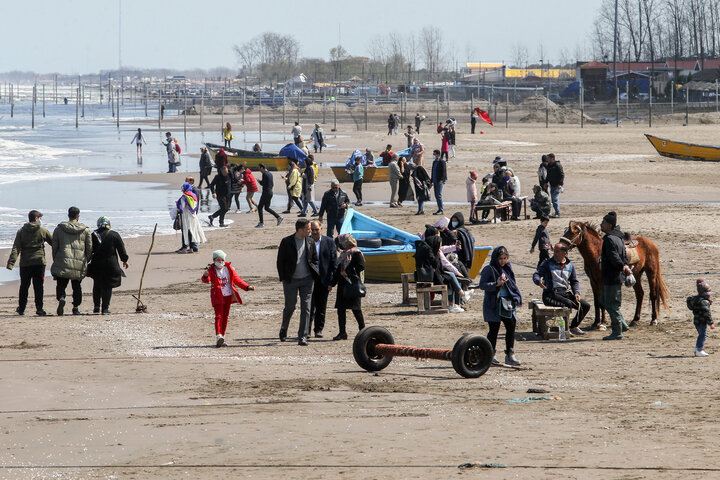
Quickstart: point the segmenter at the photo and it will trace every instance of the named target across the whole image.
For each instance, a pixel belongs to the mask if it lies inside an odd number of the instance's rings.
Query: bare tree
[[[443,51],[443,40],[441,30],[437,27],[424,27],[420,32],[420,36],[419,40],[421,53],[424,57],[425,67],[428,73],[429,81],[434,81],[436,75],[441,69],[441,64],[443,61],[442,55]]]
[[[511,56],[514,68],[526,68],[528,63],[528,52],[527,47],[523,44],[516,42],[513,46]]]
[[[252,73],[257,69],[264,78],[274,78],[279,79],[288,77],[292,74],[298,59],[299,51],[299,44],[293,36],[279,34],[272,32],[266,32],[255,37],[249,41],[239,46],[234,46],[234,50],[245,73]]]

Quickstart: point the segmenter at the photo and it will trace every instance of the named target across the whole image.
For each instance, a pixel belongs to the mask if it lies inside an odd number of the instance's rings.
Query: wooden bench
[[[489,205],[476,205],[475,210],[477,212],[488,211],[492,212],[493,216],[493,220],[499,219],[498,210],[501,214],[504,210],[506,214],[506,218],[509,218],[511,213],[511,207],[512,205],[510,201],[504,201],[499,204]]]
[[[401,273],[402,289],[402,305],[417,305],[417,297],[410,297],[410,290],[409,283],[415,281],[414,273]]]
[[[416,282],[416,288],[418,313],[448,313],[449,306],[447,285],[436,285],[426,282]],[[431,294],[437,294],[441,295],[441,299],[439,307],[433,304],[431,300]]]
[[[545,340],[553,338],[557,338],[557,328],[553,333],[548,324],[548,320],[552,320],[559,317],[565,317],[565,327],[569,332],[570,317],[572,310],[564,307],[559,307],[547,306],[540,300],[533,300],[529,302],[528,307],[532,312],[532,320],[533,332]]]

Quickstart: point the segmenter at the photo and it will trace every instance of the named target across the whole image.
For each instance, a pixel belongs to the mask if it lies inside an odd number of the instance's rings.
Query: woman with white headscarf
[[[184,183],[181,188],[183,193],[176,203],[176,207],[181,216],[181,228],[183,244],[188,246],[187,250],[182,248],[175,253],[198,253],[198,242],[203,243],[207,241],[197,216],[199,207],[199,200],[193,192],[192,187],[189,183]]]
[[[128,256],[122,239],[119,234],[111,229],[110,220],[105,216],[100,216],[97,221],[97,228],[92,235],[93,254],[88,267],[88,276],[94,279],[93,290],[94,313],[110,314],[109,307],[112,294],[112,289],[120,286],[123,274],[118,261],[118,256],[125,270],[129,267],[128,262]]]

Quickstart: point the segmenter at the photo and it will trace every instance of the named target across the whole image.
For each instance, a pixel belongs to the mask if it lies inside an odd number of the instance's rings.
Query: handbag
[[[366,296],[367,290],[365,285],[358,276],[353,276],[348,279],[351,281],[343,286],[343,296],[347,299],[353,300],[358,298],[362,298]]]
[[[173,224],[173,229],[177,231],[182,229],[182,219],[181,214],[178,210],[174,219]]]
[[[427,265],[423,265],[417,269],[416,276],[416,282],[434,282],[434,270],[431,266]]]
[[[508,297],[499,297],[498,300],[499,310],[499,314],[500,318],[504,318],[507,319],[512,318],[514,313],[516,309],[513,305],[512,299]]]

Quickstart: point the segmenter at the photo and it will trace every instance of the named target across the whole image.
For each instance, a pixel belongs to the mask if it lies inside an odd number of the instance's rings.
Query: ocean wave
[[[22,142],[20,141],[0,138],[0,167],[4,167],[6,162],[10,162],[17,161],[21,159],[31,159],[35,161],[39,159],[54,159],[62,156],[88,154],[87,150],[52,147]]]

